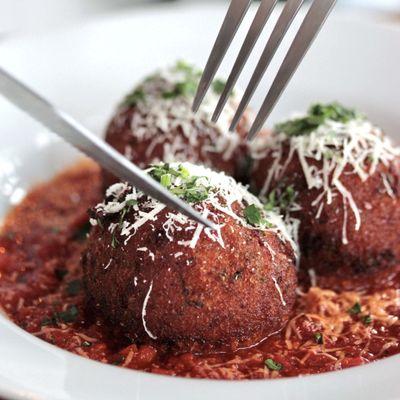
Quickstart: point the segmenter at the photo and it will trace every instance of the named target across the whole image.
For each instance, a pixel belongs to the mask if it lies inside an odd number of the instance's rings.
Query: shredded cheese
[[[272,277],[272,279],[274,283],[276,289],[279,295],[283,306],[286,306],[287,303],[286,302],[284,299],[282,291],[275,277]]]
[[[147,325],[145,317],[146,317],[147,313],[146,307],[147,307],[150,296],[153,286],[153,281],[151,281],[149,288],[144,300],[142,310],[142,324],[144,329],[148,335],[151,339],[156,340],[157,338],[149,329]]]
[[[158,71],[139,84],[137,88],[143,95],[135,104],[137,110],[130,119],[131,133],[140,141],[150,141],[145,154],[153,163],[161,161],[169,162],[182,161],[199,162],[199,150],[203,156],[202,159],[207,160],[207,155],[214,153],[219,154],[224,161],[229,160],[241,141],[238,131],[230,132],[229,127],[235,113],[239,98],[237,90],[230,96],[217,123],[211,122],[211,117],[220,96],[213,90],[208,91],[198,112],[194,113],[191,109],[193,98],[191,94],[179,94],[165,97],[165,93],[173,93],[176,87],[187,79],[186,72],[174,66]],[[155,146],[163,144],[163,155],[161,160],[152,156]],[[127,123],[125,118],[117,116],[114,120],[114,124],[123,126]],[[133,149],[128,145],[123,152],[130,160],[133,156]],[[122,105],[123,112],[127,105]],[[196,83],[200,77],[196,77]]]
[[[251,145],[251,153],[257,169],[258,161],[268,155],[272,157],[273,161],[261,191],[261,196],[267,195],[272,188],[272,182],[278,182],[284,175],[287,168],[293,157],[297,156],[309,190],[318,188],[319,194],[314,200],[311,205],[316,209],[315,216],[317,220],[321,215],[323,207],[331,205],[334,197],[338,195],[343,197],[344,216],[342,240],[343,244],[348,244],[347,233],[348,207],[355,217],[354,230],[359,231],[362,222],[360,210],[353,197],[351,188],[346,188],[341,179],[346,174],[356,174],[363,183],[376,172],[379,162],[388,167],[395,158],[400,156],[400,149],[393,146],[389,138],[385,137],[382,131],[367,120],[357,117],[345,123],[327,120],[314,130],[309,133],[296,136],[289,136],[281,131],[270,135],[266,138],[261,138]],[[388,179],[385,175],[382,179],[388,195],[392,196],[393,192]],[[285,145],[290,147],[287,157],[283,157]]]
[[[169,167],[177,169],[182,166],[189,172],[191,177],[197,177],[196,185],[203,185],[210,188],[206,199],[194,205],[197,210],[212,220],[217,226],[216,230],[205,228],[178,212],[170,211],[166,214],[166,220],[163,225],[165,236],[169,241],[174,241],[175,235],[183,230],[189,231],[193,230],[192,240],[186,241],[177,241],[178,245],[191,248],[195,248],[201,235],[217,243],[223,248],[225,247],[223,236],[224,217],[231,217],[239,224],[249,229],[275,232],[284,242],[289,242],[296,254],[298,253],[298,246],[292,236],[292,232],[280,215],[273,211],[263,211],[265,218],[269,223],[269,227],[254,226],[247,222],[243,214],[244,208],[248,205],[254,205],[263,210],[263,205],[258,198],[248,192],[246,188],[230,177],[221,172],[216,172],[203,166],[195,165],[188,163],[172,163]],[[135,220],[131,223],[125,220],[109,225],[108,230],[113,234],[119,227],[121,236],[125,237],[124,246],[138,232],[139,228],[153,221],[157,220],[159,213],[165,209],[164,205],[129,186],[122,186],[118,184],[109,188],[107,192],[110,196],[104,202],[97,205],[94,209],[102,215],[115,214],[121,213],[129,204],[129,200],[141,201],[145,202],[139,207],[137,203],[133,208],[135,215]],[[152,171],[151,167],[148,172]]]

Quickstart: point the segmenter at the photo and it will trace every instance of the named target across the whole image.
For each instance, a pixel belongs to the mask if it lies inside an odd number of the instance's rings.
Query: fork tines
[[[251,140],[261,129],[287,85],[321,28],[337,0],[314,0],[311,5],[283,61],[254,122],[249,132],[248,139]],[[276,24],[271,33],[263,52],[242,98],[231,124],[230,130],[233,131],[237,125],[289,28],[305,0],[287,0],[278,19]],[[208,60],[197,91],[193,105],[193,110],[197,111],[245,15],[252,1],[242,0],[232,0],[226,16]],[[277,0],[262,0],[227,81],[213,115],[212,120],[216,122],[229,96],[233,89],[244,66],[276,4]]]

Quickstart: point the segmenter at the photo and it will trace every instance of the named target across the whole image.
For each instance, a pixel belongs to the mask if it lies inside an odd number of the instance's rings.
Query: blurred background
[[[82,19],[86,20],[109,14],[120,12],[125,10],[130,11],[137,8],[153,7],[156,13],[158,3],[169,3],[173,6],[186,3],[205,2],[204,0],[83,0],[0,0],[0,41],[10,35],[52,29],[70,24],[79,23]],[[338,0],[339,7],[347,7],[351,13],[355,11],[373,15],[379,18],[388,18],[400,20],[400,0]],[[212,0],[211,3],[222,2],[225,0]]]

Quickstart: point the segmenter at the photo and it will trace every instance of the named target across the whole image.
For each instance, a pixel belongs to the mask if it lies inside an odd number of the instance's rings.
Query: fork
[[[337,0],[314,0],[305,16],[297,33],[277,73],[265,99],[248,133],[248,141],[252,140],[259,132],[306,54],[335,4]],[[232,0],[202,75],[192,107],[194,112],[197,112],[211,83],[214,78],[239,27],[251,4],[251,0]],[[279,17],[272,31],[231,123],[230,131],[234,131],[237,125],[289,28],[305,0],[287,0]],[[217,121],[242,71],[244,66],[273,10],[277,2],[276,0],[262,0],[228,78],[212,117],[213,122]]]

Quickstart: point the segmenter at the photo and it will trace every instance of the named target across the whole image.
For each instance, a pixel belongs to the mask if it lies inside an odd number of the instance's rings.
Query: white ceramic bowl
[[[212,4],[197,6],[165,6],[101,19],[67,30],[62,29],[49,35],[40,33],[3,42],[0,46],[0,58],[2,65],[43,93],[51,100],[82,121],[90,128],[100,133],[115,104],[134,83],[154,68],[184,56],[203,66],[224,13],[224,7]],[[269,381],[265,380],[238,382],[200,380],[166,377],[100,364],[63,351],[30,335],[0,315],[0,396],[16,399],[77,400],[158,399],[262,399],[271,398],[283,400],[336,399],[390,400],[400,398],[400,355],[368,365],[323,375]],[[330,19],[272,116],[270,122],[297,110],[303,110],[311,101],[336,99],[364,111],[390,134],[400,138],[398,118],[400,99],[400,31],[398,27],[361,19],[354,15],[345,15],[338,9]],[[0,218],[14,204],[21,200],[26,190],[35,183],[49,178],[73,161],[79,154],[5,102],[0,98]],[[226,74],[238,49],[239,39],[223,65],[222,74]],[[245,85],[256,62],[253,56],[240,81]],[[263,97],[258,93],[253,104],[258,106]],[[264,88],[272,79],[269,73],[264,81]],[[246,31],[241,30],[238,37],[243,38]],[[256,55],[261,53],[258,45]]]

